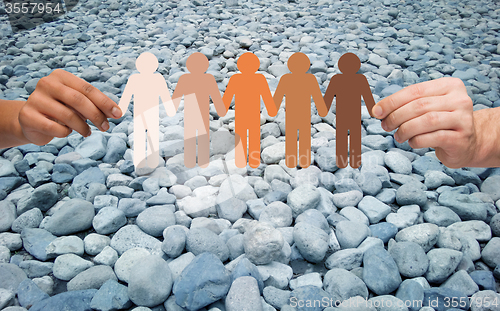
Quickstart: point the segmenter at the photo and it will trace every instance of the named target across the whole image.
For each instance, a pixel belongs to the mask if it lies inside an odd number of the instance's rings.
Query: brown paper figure
[[[237,62],[237,66],[241,73],[233,75],[229,80],[223,99],[226,109],[228,109],[234,96],[235,98],[235,162],[236,166],[242,168],[247,166],[247,153],[248,151],[248,163],[253,168],[260,166],[260,105],[261,97],[265,104],[268,112],[270,116],[275,116],[277,112],[266,78],[261,74],[256,73],[260,65],[258,57],[251,52],[247,52],[240,56]],[[247,139],[249,142],[247,151]]]
[[[152,53],[144,52],[136,59],[136,67],[139,73],[130,76],[127,83],[119,103],[120,109],[125,113],[132,97],[134,97],[134,152],[133,161],[136,170],[147,166],[153,168],[157,167],[159,163],[159,100],[165,103],[171,101],[170,95],[165,80],[161,74],[155,72],[158,67],[158,60]],[[164,107],[171,110],[173,108]]]
[[[371,110],[375,104],[368,82],[365,76],[361,74],[356,74],[361,65],[359,58],[354,53],[346,53],[339,58],[338,65],[342,74],[337,74],[332,77],[324,96],[324,100],[329,110],[335,95],[336,97],[336,163],[339,168],[345,168],[348,163],[348,151],[350,158],[350,164],[352,168],[358,168],[361,164],[361,98],[362,96],[370,114],[373,117]],[[348,146],[348,132],[349,134],[349,149]]]
[[[302,168],[307,168],[311,162],[311,97],[313,98],[320,116],[325,117],[329,111],[326,106],[317,81],[314,75],[306,73],[310,66],[310,59],[304,54],[299,52],[293,54],[289,59],[287,65],[292,74],[286,74],[281,77],[274,95],[274,102],[278,109],[284,96],[286,97],[286,117],[285,121],[286,135],[286,165],[291,168],[296,167],[298,162]],[[297,139],[299,136],[299,162],[297,159]]]
[[[186,66],[190,73],[185,74],[180,77],[173,95],[174,110],[176,111],[179,106],[182,96],[184,96],[184,160],[185,166],[191,168],[196,165],[196,140],[198,140],[198,165],[206,168],[209,164],[210,149],[209,124],[209,99],[211,98],[215,106],[217,113],[223,117],[226,113],[226,109],[222,100],[215,78],[210,74],[205,73],[209,66],[209,62],[206,56],[201,53],[197,52],[190,55],[186,62]]]

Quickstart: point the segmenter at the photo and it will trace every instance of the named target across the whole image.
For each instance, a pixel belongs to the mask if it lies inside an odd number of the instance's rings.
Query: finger
[[[416,99],[404,105],[390,113],[387,117],[382,120],[382,128],[387,131],[392,131],[408,121],[423,115],[432,111],[454,111],[453,101],[451,101],[445,96],[431,96]]]
[[[91,134],[91,130],[88,124],[85,122],[86,118],[81,116],[78,112],[71,108],[60,103],[55,100],[51,99],[52,100],[45,100],[39,107],[40,112],[48,117],[63,123],[67,127],[72,129],[76,131],[85,137],[89,136]]]
[[[57,74],[60,78],[60,82],[73,89],[81,93],[87,97],[94,105],[106,115],[106,117],[116,119],[122,117],[122,112],[118,105],[107,96],[100,91],[89,83],[82,79],[77,77],[70,73],[63,70],[58,70]]]
[[[401,143],[412,138],[412,137],[441,130],[453,130],[459,128],[461,122],[454,112],[440,112],[432,111],[403,123],[399,128],[394,135],[394,138]]]
[[[419,135],[412,137],[408,142],[410,146],[414,149],[427,148],[436,148],[438,147],[444,149],[449,148],[450,144],[451,143],[455,142],[460,138],[460,134],[456,131],[452,130],[439,130],[432,132]]]
[[[39,138],[35,140],[41,140],[45,139],[49,136],[62,138],[68,136],[72,131],[70,128],[55,121],[50,119],[46,116],[41,113],[33,112],[30,117],[29,123],[30,125],[29,129],[25,130],[34,133],[30,134]]]
[[[450,78],[440,78],[442,79],[433,80],[411,85],[381,100],[373,107],[372,111],[375,117],[382,119],[395,110],[408,103],[419,98],[431,96],[439,96],[444,95],[449,91],[450,87]]]
[[[72,108],[80,114],[86,119],[88,119],[96,126],[102,131],[107,131],[109,128],[109,123],[105,114],[101,110],[96,107],[91,100],[83,94],[74,89],[63,84],[58,84],[54,83],[54,87],[49,91],[51,97],[64,104]]]

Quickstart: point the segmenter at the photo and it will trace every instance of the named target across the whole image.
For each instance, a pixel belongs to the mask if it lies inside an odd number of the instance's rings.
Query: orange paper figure
[[[320,116],[325,117],[329,111],[326,106],[317,81],[314,75],[306,73],[310,66],[310,59],[304,54],[299,52],[293,54],[289,59],[287,65],[292,74],[286,74],[281,77],[274,96],[274,102],[278,109],[284,96],[286,97],[286,117],[285,121],[286,135],[286,165],[291,168],[296,167],[298,162],[302,168],[307,168],[311,162],[311,97],[313,98]],[[297,159],[297,139],[299,136],[299,162]]]
[[[158,60],[152,53],[144,52],[136,59],[136,67],[139,73],[130,76],[127,83],[119,103],[120,109],[125,112],[127,109],[131,99],[134,95],[134,152],[133,161],[136,170],[147,166],[151,168],[157,167],[159,163],[159,99],[163,102],[167,102],[171,100],[167,85],[163,76],[155,72],[158,67]]]
[[[209,62],[206,56],[201,53],[197,52],[190,55],[186,62],[186,66],[190,73],[185,74],[180,77],[173,95],[173,101],[175,112],[179,106],[182,96],[184,96],[184,160],[185,166],[191,168],[196,165],[196,141],[198,138],[198,165],[206,168],[209,164],[210,147],[209,128],[209,100],[211,97],[217,112],[221,116],[226,115],[226,109],[222,100],[217,84],[213,75],[205,73],[209,66]]]
[[[361,64],[359,59],[354,53],[347,53],[342,55],[338,62],[339,69],[343,73],[334,75],[331,79],[324,97],[324,101],[329,109],[334,97],[337,96],[336,103],[336,163],[339,168],[345,168],[348,163],[348,150],[350,158],[350,164],[352,168],[358,168],[361,164],[361,97],[363,97],[369,112],[372,117],[372,109],[375,104],[367,79],[364,75],[355,73],[359,70]],[[348,132],[349,134],[349,149],[348,146]]]
[[[235,98],[235,165],[240,168],[246,167],[247,161],[247,152],[249,157],[248,162],[251,167],[256,169],[260,164],[260,102],[262,97],[270,116],[275,116],[277,112],[266,78],[261,74],[257,74],[256,72],[260,66],[260,62],[257,56],[250,52],[247,52],[240,56],[237,62],[238,69],[242,72],[239,74],[234,74],[229,80],[223,99],[226,109],[228,109],[234,96]],[[247,138],[248,140],[248,151],[247,148]]]

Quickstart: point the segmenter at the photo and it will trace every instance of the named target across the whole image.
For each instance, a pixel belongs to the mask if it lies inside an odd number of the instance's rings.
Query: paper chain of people
[[[363,97],[370,114],[375,103],[366,77],[356,73],[360,67],[360,60],[354,53],[346,53],[340,58],[338,64],[341,74],[333,75],[323,98],[315,76],[307,72],[310,66],[310,60],[304,53],[296,52],[289,58],[287,65],[291,73],[282,75],[273,97],[264,75],[256,73],[260,66],[260,62],[257,56],[250,52],[245,53],[238,58],[237,66],[241,73],[232,75],[222,97],[213,76],[204,72],[209,68],[209,60],[201,53],[197,52],[190,55],[185,63],[189,72],[180,77],[171,99],[165,80],[161,74],[157,73],[158,60],[152,53],[146,52],[137,57],[136,66],[139,73],[131,75],[118,105],[125,112],[134,95],[134,154],[133,161],[136,169],[147,166],[154,168],[159,164],[159,98],[164,105],[168,116],[174,116],[180,104],[181,98],[184,97],[184,159],[186,167],[194,167],[197,162],[200,167],[207,167],[209,163],[210,146],[209,129],[209,98],[211,98],[219,116],[225,116],[234,98],[235,122],[235,163],[238,168],[246,167],[247,163],[254,168],[260,166],[260,103],[262,99],[270,116],[276,116],[284,96],[286,101],[285,125],[286,137],[286,165],[291,168],[299,165],[303,168],[309,167],[311,160],[311,96],[321,117],[326,117],[335,96],[336,100],[336,160],[338,167],[343,168],[347,166],[350,157],[350,167],[357,168],[361,163],[361,97]],[[297,142],[299,134],[299,155],[297,158]],[[198,157],[196,157],[196,148],[198,144]],[[348,151],[348,133],[350,140]]]

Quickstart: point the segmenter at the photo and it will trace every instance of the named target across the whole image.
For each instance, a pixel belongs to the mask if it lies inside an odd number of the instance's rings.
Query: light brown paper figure
[[[171,101],[170,95],[165,80],[161,74],[155,72],[158,67],[158,60],[152,53],[144,52],[136,59],[136,67],[139,73],[130,76],[127,83],[119,103],[119,108],[125,113],[133,95],[134,99],[134,152],[133,161],[136,170],[147,166],[153,168],[157,167],[159,163],[159,100],[165,103]],[[171,110],[173,108],[164,107]]]
[[[217,112],[221,116],[226,115],[226,109],[222,100],[217,84],[213,75],[205,73],[209,66],[209,62],[206,56],[201,53],[197,52],[190,55],[186,62],[186,66],[190,73],[182,75],[179,79],[173,95],[173,100],[175,112],[179,106],[181,98],[184,96],[184,160],[185,166],[191,168],[196,165],[196,141],[198,138],[198,165],[206,168],[209,164],[210,149],[209,126],[209,100],[211,97]]]
[[[293,54],[289,59],[287,65],[292,74],[286,74],[281,77],[273,98],[278,109],[284,96],[286,97],[286,117],[285,121],[286,137],[286,165],[291,168],[296,167],[298,162],[302,168],[306,168],[310,165],[311,161],[311,96],[313,98],[320,116],[325,117],[329,111],[326,106],[317,81],[314,75],[306,73],[310,66],[310,59],[304,54],[299,52]],[[297,159],[297,139],[299,136],[299,162]]]
[[[256,73],[260,65],[258,57],[251,52],[247,52],[240,56],[237,62],[237,66],[241,73],[233,75],[230,79],[224,94],[223,99],[226,109],[228,109],[234,96],[235,98],[235,165],[240,168],[246,167],[247,163],[247,151],[248,153],[248,163],[253,168],[260,166],[260,103],[261,97],[264,102],[270,116],[275,116],[277,112],[266,78],[261,74]],[[247,138],[248,140],[248,151],[247,148]]]
[[[335,95],[336,97],[336,163],[339,168],[346,168],[349,159],[348,152],[350,157],[350,164],[352,168],[358,168],[361,164],[361,98],[362,96],[370,114],[373,118],[372,109],[375,104],[368,82],[365,76],[361,74],[356,74],[361,65],[359,58],[352,53],[343,54],[337,63],[342,74],[337,74],[332,77],[324,96],[324,100],[329,110]],[[348,132],[349,134],[349,149],[348,146]]]

